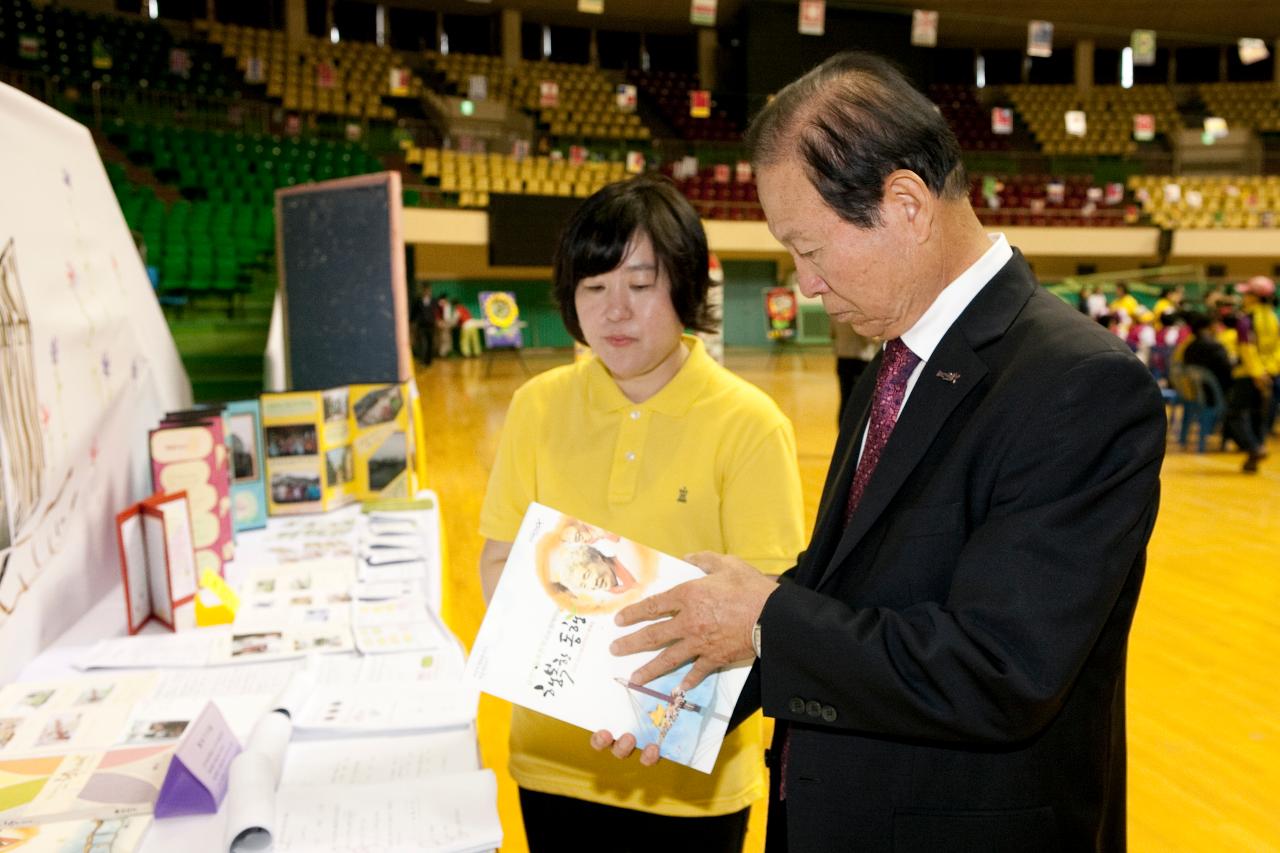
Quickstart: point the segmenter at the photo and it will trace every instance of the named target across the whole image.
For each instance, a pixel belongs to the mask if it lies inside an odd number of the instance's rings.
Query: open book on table
[[[618,628],[613,615],[624,606],[703,575],[699,568],[534,502],[529,507],[472,650],[467,672],[483,691],[590,731],[606,728],[616,736],[631,731],[640,747],[657,742],[662,757],[704,772],[712,771],[733,710],[750,668],[745,664],[716,672],[682,696],[675,693],[687,666],[640,686],[629,682],[628,676],[654,655],[652,651],[619,658],[609,653],[609,643],[637,628]]]

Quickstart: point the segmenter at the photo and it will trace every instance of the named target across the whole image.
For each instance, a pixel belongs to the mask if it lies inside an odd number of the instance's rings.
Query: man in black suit
[[[769,229],[795,259],[801,291],[820,297],[833,320],[888,341],[849,399],[809,548],[778,584],[732,556],[693,555],[708,576],[637,603],[619,614],[620,625],[660,619],[615,643],[615,653],[663,649],[632,677],[641,683],[692,660],[685,688],[727,663],[757,658],[734,719],[761,707],[774,719],[768,851],[1122,850],[1125,846],[1125,655],[1156,512],[1166,427],[1161,395],[1147,370],[1121,342],[1040,287],[1023,257],[1000,235],[988,236],[970,207],[957,142],[935,108],[886,62],[867,54],[843,54],[829,60],[779,93],[757,118],[748,134]],[[597,732],[592,745],[625,757],[635,746],[634,737]],[[640,761],[658,760],[651,744]]]

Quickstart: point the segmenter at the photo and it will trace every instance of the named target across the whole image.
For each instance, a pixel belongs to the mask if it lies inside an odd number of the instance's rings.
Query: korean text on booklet
[[[715,672],[684,695],[677,691],[688,665],[643,685],[628,682],[629,675],[654,656],[653,651],[617,658],[608,651],[612,641],[637,629],[616,627],[612,618],[620,608],[704,574],[697,567],[534,502],[527,511],[468,661],[468,673],[483,691],[590,731],[607,729],[617,736],[631,731],[640,747],[656,742],[662,757],[704,772],[712,771],[733,710],[750,668],[745,664]]]

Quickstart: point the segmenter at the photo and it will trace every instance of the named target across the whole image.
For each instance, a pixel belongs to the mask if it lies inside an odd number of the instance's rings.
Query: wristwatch
[[[761,658],[761,625],[758,620],[752,628],[751,641],[754,652],[757,659]]]

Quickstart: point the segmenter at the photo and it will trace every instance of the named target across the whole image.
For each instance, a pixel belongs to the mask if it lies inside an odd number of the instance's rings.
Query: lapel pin
[[[939,370],[936,374],[936,377],[954,385],[960,377],[960,372],[943,371]]]

